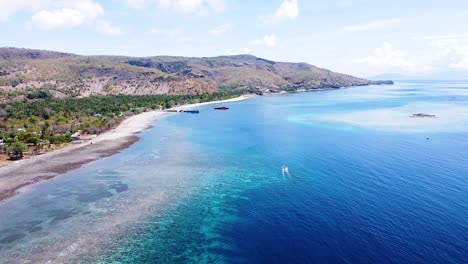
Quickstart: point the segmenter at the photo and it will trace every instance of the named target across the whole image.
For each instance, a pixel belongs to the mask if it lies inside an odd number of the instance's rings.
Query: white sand
[[[116,140],[131,136],[143,130],[148,128],[152,122],[168,112],[156,111],[149,111],[151,112],[146,112],[136,115],[130,117],[126,119],[117,127],[107,132],[100,135],[91,141],[96,142],[107,140]]]
[[[243,95],[238,97],[230,99],[218,101],[205,102],[203,103],[190,104],[179,106],[170,109],[175,110],[185,110],[202,106],[213,104],[223,103],[234,102],[240,101],[248,99],[255,97],[255,95]]]
[[[123,138],[134,135],[139,132],[150,127],[150,126],[155,120],[163,115],[168,114],[168,112],[160,111],[151,111],[149,112],[145,112],[128,118],[121,123],[118,127],[107,132],[102,134],[93,140],[93,142],[97,142],[107,140],[114,140]],[[226,100],[206,102],[202,103],[190,104],[174,107],[169,110],[177,110],[177,111],[190,109],[198,107],[212,104],[233,102],[245,100],[253,97],[253,95],[242,95],[242,96]]]

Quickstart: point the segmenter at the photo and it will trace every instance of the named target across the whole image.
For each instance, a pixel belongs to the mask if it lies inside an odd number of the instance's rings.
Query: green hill
[[[49,51],[12,48],[0,48],[0,100],[7,101],[23,99],[29,94],[39,90],[46,90],[54,97],[84,97],[94,95],[126,94],[131,95],[151,95],[166,94],[173,95],[213,93],[222,90],[247,90],[257,92],[305,89],[336,88],[372,84],[376,82],[337,73],[305,63],[295,63],[275,62],[248,55],[226,56],[207,58],[171,57],[165,56],[137,58],[133,57],[111,56],[85,56]]]

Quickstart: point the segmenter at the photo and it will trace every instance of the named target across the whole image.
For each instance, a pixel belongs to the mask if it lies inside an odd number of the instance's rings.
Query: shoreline
[[[135,115],[126,119],[115,128],[108,131],[85,143],[78,145],[74,145],[31,158],[17,161],[6,166],[0,168],[0,202],[4,201],[18,194],[22,188],[28,186],[47,180],[54,178],[76,168],[77,169],[86,164],[118,153],[122,150],[127,148],[139,140],[138,133],[151,127],[152,123],[163,116],[171,112],[159,111],[151,111]],[[243,95],[238,97],[225,100],[214,101],[177,106],[169,109],[177,111],[219,103],[224,103],[235,102],[250,99],[256,95]]]

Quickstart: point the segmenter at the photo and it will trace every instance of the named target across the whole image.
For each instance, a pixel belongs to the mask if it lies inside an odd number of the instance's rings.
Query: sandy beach
[[[114,129],[102,134],[90,141],[79,145],[75,145],[35,157],[28,159],[17,161],[7,166],[0,168],[0,201],[7,199],[20,192],[23,187],[53,178],[70,170],[78,168],[85,164],[101,158],[110,156],[117,153],[121,150],[127,148],[138,140],[137,133],[150,127],[153,122],[162,116],[170,113],[162,111],[151,111],[129,117]],[[239,97],[226,100],[184,105],[172,108],[172,110],[181,110],[194,108],[211,104],[234,102],[248,99],[253,97],[253,95],[243,95]]]

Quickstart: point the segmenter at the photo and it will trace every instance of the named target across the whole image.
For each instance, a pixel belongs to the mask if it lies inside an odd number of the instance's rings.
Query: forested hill
[[[207,58],[172,57],[166,56],[140,58],[117,56],[85,56],[49,51],[12,48],[0,48],[0,101],[20,100],[28,96],[33,97],[37,95],[39,91],[45,91],[53,97],[57,98],[70,97],[84,97],[94,95],[113,95],[117,94],[140,95],[149,95],[166,94],[173,95],[213,93],[220,91],[244,90],[265,92],[272,91],[305,89],[334,88],[362,85],[368,85],[374,82],[322,69],[306,63],[286,63],[267,60],[248,55],[226,56]]]

